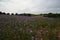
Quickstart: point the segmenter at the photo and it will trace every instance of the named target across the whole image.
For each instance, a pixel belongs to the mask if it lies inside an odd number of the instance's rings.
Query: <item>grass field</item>
[[[0,15],[0,40],[60,40],[60,18],[51,18],[38,16],[18,16],[14,15],[16,16],[12,15]]]

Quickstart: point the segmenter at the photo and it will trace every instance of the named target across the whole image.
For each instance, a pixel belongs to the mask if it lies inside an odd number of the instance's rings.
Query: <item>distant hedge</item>
[[[60,14],[55,13],[57,14],[49,13],[47,14],[43,14],[44,17],[56,17],[54,18],[58,17],[59,19],[60,15]]]

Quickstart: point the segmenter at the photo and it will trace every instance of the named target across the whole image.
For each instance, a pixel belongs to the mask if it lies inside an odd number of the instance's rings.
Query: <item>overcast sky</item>
[[[12,13],[25,13],[23,12],[30,13],[36,13],[34,14],[38,13],[42,13],[55,12],[57,13],[58,12],[59,14],[60,10],[60,0],[0,0],[0,11]]]

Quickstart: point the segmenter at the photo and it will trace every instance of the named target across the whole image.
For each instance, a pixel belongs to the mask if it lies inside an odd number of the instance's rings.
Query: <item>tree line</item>
[[[23,16],[32,16],[32,14],[28,13],[20,13],[22,14],[14,13],[16,14],[12,13],[11,14],[9,13],[1,12],[0,10],[0,15],[16,15],[20,16],[18,15]]]
[[[44,17],[51,17],[58,18],[56,17],[60,18],[60,13],[49,13],[47,14],[43,14]]]
[[[23,16],[39,16],[50,17],[60,17],[60,13],[52,13],[44,14],[36,15],[29,13],[20,13],[22,14],[14,13],[16,14],[12,13],[11,12],[11,15]],[[1,12],[0,10],[0,15],[10,15],[10,14],[10,13]]]

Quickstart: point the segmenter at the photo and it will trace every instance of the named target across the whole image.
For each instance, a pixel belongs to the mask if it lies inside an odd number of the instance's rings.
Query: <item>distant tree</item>
[[[51,15],[52,14],[54,13],[47,13]]]
[[[14,14],[17,15],[18,15],[18,13]]]
[[[2,14],[1,10],[0,12],[0,16]]]
[[[6,13],[5,12],[1,12],[0,10],[0,15],[6,15]]]
[[[53,15],[53,13],[48,13],[48,17],[52,17]]]
[[[10,15],[10,13],[7,13],[7,15]]]
[[[33,14],[28,14],[26,15],[31,16]]]
[[[11,15],[14,15],[14,13],[11,13]]]

